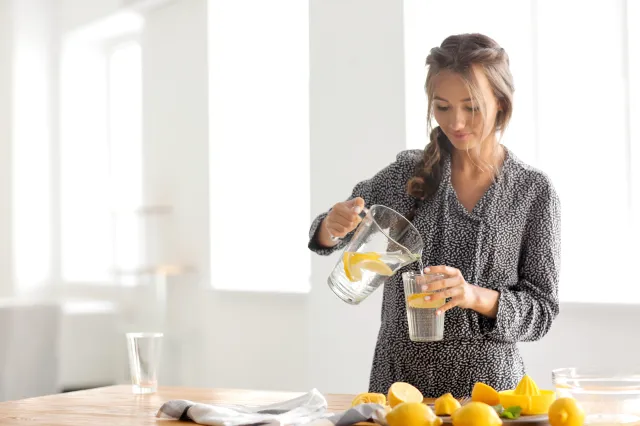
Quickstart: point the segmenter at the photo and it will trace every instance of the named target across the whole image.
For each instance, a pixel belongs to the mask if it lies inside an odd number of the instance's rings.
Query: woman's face
[[[486,114],[483,115],[475,102],[475,110],[471,100],[471,96],[463,79],[459,74],[448,70],[443,71],[434,77],[433,105],[434,117],[440,127],[456,149],[465,150],[470,150],[477,147],[490,137],[494,137],[495,129],[496,115],[499,109],[499,105],[488,80],[481,68],[473,66],[472,70],[486,104]]]

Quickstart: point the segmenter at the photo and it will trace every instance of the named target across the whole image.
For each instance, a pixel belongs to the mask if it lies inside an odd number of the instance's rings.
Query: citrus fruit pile
[[[424,398],[420,390],[408,383],[402,382],[392,383],[386,395],[379,393],[364,393],[357,395],[352,402],[352,406],[365,403],[375,403],[384,407],[386,415],[385,420],[389,426],[441,426],[443,422],[442,416],[449,416],[453,426],[498,426],[503,424],[503,419],[515,419],[521,415],[535,415],[548,414],[550,426],[582,426],[585,418],[585,412],[579,403],[571,398],[556,398],[554,391],[540,390],[531,377],[525,375],[514,390],[499,391],[484,383],[478,382],[474,385],[470,401],[462,405],[451,393],[447,393],[434,400],[433,409],[423,402]]]

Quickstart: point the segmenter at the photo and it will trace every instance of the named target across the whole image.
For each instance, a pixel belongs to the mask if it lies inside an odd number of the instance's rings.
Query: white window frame
[[[61,130],[57,146],[57,152],[55,168],[57,172],[54,179],[54,206],[55,216],[54,221],[57,225],[54,230],[54,253],[52,261],[52,281],[59,286],[82,286],[87,285],[96,286],[116,286],[124,284],[130,284],[130,280],[119,277],[115,267],[105,271],[105,279],[69,279],[65,277],[63,260],[64,225],[65,221],[62,196],[64,191],[62,177],[62,155],[65,124],[61,121]],[[109,66],[109,58],[119,47],[129,43],[136,43],[143,49],[141,35],[142,27],[130,28],[115,34],[105,30],[107,25],[87,29],[86,41],[80,41],[81,45],[104,60],[104,87],[101,87],[105,102],[103,114],[95,115],[104,125],[107,149],[110,150],[109,129],[110,124],[109,111],[109,95],[110,89]],[[111,246],[109,250],[111,254],[111,265],[115,264],[115,228],[111,220]],[[59,94],[61,107],[64,103],[66,94],[70,90],[62,85]],[[144,240],[139,240],[141,257],[139,261],[144,262],[144,255],[142,251]],[[65,40],[78,40],[77,34],[72,33]],[[142,111],[140,112],[141,148],[142,150]],[[112,205],[110,213],[112,219],[117,209]],[[132,215],[139,206],[131,206]],[[102,22],[104,24],[115,17],[111,17]],[[131,19],[131,16],[124,15],[124,19]],[[142,172],[140,176],[142,186]]]
[[[627,37],[626,41],[628,56],[626,76],[628,80],[628,98],[629,106],[628,115],[629,133],[630,183],[631,194],[630,196],[632,216],[632,241],[640,241],[640,27],[635,23],[640,22],[640,2],[631,0],[625,0],[626,23]]]

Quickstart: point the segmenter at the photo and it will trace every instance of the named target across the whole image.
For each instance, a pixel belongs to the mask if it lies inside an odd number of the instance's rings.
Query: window
[[[142,126],[141,45],[135,38],[128,36],[133,22],[136,29],[142,23],[124,14],[121,19],[110,18],[107,24],[102,23],[68,37],[63,49],[61,72],[61,135],[60,139],[61,281],[67,282],[111,283],[114,269],[131,268],[139,265],[141,258],[140,228],[133,211],[140,206],[142,198]]]
[[[306,249],[307,235],[300,229],[308,229],[310,212],[309,103],[308,93],[309,73],[309,2],[296,0],[257,1],[218,0],[209,2],[210,134],[211,257],[212,284],[216,289],[297,292],[309,291],[310,255]]]
[[[629,80],[628,100],[629,104],[629,113],[628,117],[629,129],[629,148],[631,184],[631,206],[633,231],[630,235],[630,240],[636,242],[640,241],[640,27],[633,24],[640,21],[640,2],[634,1],[627,1],[626,8],[627,51],[628,55],[627,72],[626,76]],[[637,248],[634,252],[637,259],[640,253]]]
[[[2,64],[3,69],[11,67],[12,93],[9,97],[12,103],[12,113],[7,115],[12,121],[11,166],[9,170],[13,176],[9,181],[12,185],[12,232],[13,256],[3,251],[3,257],[14,260],[14,281],[6,284],[15,286],[16,292],[28,292],[48,281],[50,276],[51,238],[52,231],[51,210],[51,130],[50,91],[52,64],[48,49],[50,42],[50,28],[47,11],[42,11],[42,5],[29,2],[15,2],[11,5],[13,25],[11,41],[13,48],[12,57]]]
[[[630,186],[628,93],[625,65],[629,53],[624,42],[627,36],[620,2],[599,1],[580,4],[580,19],[575,19],[576,8],[564,1],[553,5],[538,1],[537,20],[537,57],[536,72],[538,77],[537,144],[539,166],[551,176],[562,199],[562,234],[563,238],[561,299],[584,302],[623,302],[640,299],[640,293],[627,282],[609,278],[616,275],[594,271],[594,264],[628,265],[638,252],[629,238],[631,229]],[[603,285],[616,286],[622,291],[603,291]]]
[[[111,51],[108,58],[109,116],[109,161],[110,198],[113,211],[113,264],[122,269],[131,270],[141,265],[143,241],[141,239],[140,219],[133,213],[142,203],[142,103],[142,89],[141,48],[138,42],[127,42],[118,45]]]
[[[640,298],[638,287],[603,265],[622,271],[640,255],[637,245],[638,229],[640,180],[632,165],[640,165],[638,120],[640,60],[640,40],[637,29],[630,24],[640,17],[637,2],[603,1],[576,4],[572,2],[512,2],[501,0],[490,2],[464,2],[465,13],[460,13],[460,3],[408,0],[405,4],[406,33],[407,131],[409,147],[424,147],[426,140],[425,128],[426,100],[422,88],[425,76],[424,61],[430,48],[439,44],[448,35],[465,32],[482,32],[497,40],[508,52],[515,81],[514,117],[503,142],[526,162],[541,169],[550,176],[560,196],[562,205],[562,266],[560,286],[560,300],[599,303],[638,302]],[[605,285],[613,291],[602,291]]]

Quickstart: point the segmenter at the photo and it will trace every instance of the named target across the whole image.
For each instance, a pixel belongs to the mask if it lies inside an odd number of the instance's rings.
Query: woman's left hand
[[[449,298],[452,299],[440,307],[436,313],[439,315],[456,306],[469,309],[473,309],[474,304],[477,297],[475,290],[476,286],[467,283],[462,274],[458,269],[452,267],[440,265],[441,266],[433,266],[425,268],[424,272],[429,274],[434,273],[443,274],[445,278],[436,280],[422,285],[422,292],[429,292],[429,301],[434,301]],[[436,291],[434,294],[430,292]]]

